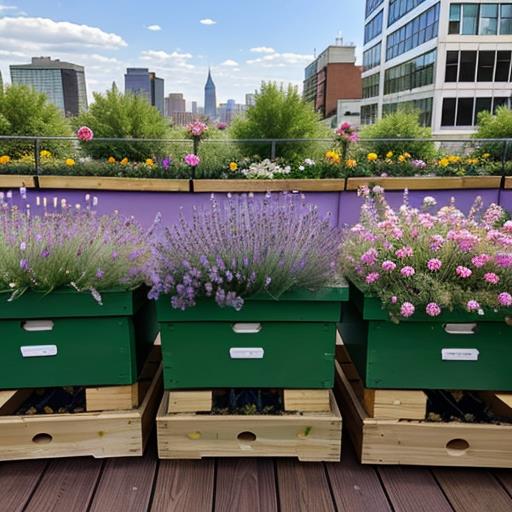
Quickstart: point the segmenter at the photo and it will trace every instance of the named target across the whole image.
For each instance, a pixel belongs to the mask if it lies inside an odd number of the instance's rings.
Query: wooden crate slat
[[[271,456],[296,457],[303,461],[339,461],[341,442],[341,416],[331,392],[331,413],[316,413],[269,415],[217,415],[167,414],[168,406],[169,392],[165,392],[157,417],[157,424],[159,455],[160,459],[195,459],[218,456],[225,457],[267,457]]]
[[[424,420],[426,417],[427,403],[427,395],[422,391],[410,390],[382,390],[364,389],[363,402],[366,410],[371,417],[379,419],[397,419]]]
[[[277,476],[279,488],[280,509],[284,511],[296,511],[335,512],[335,510],[330,491],[329,484],[323,464],[319,463],[303,464],[293,460],[277,461]]]
[[[12,415],[16,413],[21,406],[29,397],[32,393],[32,390],[28,389],[21,389],[23,390],[4,391],[0,391],[0,415],[4,416],[7,415]]]
[[[212,391],[169,391],[168,409],[167,413],[177,413],[210,412],[212,408],[213,400],[213,395]]]
[[[60,511],[86,512],[94,492],[102,468],[103,462],[92,459],[68,459],[63,461],[55,461],[50,464],[26,508],[25,512],[40,512],[45,510]]]
[[[491,409],[498,417],[511,418],[512,422],[512,393],[501,393],[483,392],[479,392],[478,395]]]
[[[429,469],[409,467],[379,467],[378,471],[387,494],[391,502],[395,512],[423,511],[448,512],[453,512],[452,508],[430,472]]]
[[[131,385],[119,386],[98,387],[94,388],[86,388],[86,409],[88,412],[101,411],[128,410],[138,407],[140,403],[139,390],[139,382]]]
[[[215,461],[161,461],[159,467],[151,510],[153,512],[212,511],[213,502]]]
[[[306,390],[285,389],[283,392],[284,396],[284,407],[286,411],[313,412],[328,412],[331,410],[330,401],[330,392],[328,389]]]
[[[277,512],[278,508],[274,461],[265,459],[226,459],[218,461],[216,475],[215,512],[224,512],[241,511],[248,512]]]
[[[437,481],[456,512],[479,512],[488,510],[494,512],[508,512],[512,510],[512,498],[492,475],[488,471],[462,470],[460,469],[456,471],[444,468],[436,468],[433,471]]]

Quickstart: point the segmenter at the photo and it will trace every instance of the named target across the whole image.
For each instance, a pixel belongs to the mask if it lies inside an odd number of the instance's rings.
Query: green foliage
[[[315,113],[311,105],[304,101],[296,88],[290,85],[285,89],[273,82],[263,83],[256,96],[255,105],[249,109],[245,118],[236,118],[230,129],[231,136],[236,139],[271,139],[294,138],[319,138],[332,136],[330,130],[320,122],[319,116]],[[277,145],[276,156],[288,158],[292,157],[299,158],[309,157],[314,158],[316,147],[315,143],[289,143]],[[245,156],[251,156],[257,154],[263,157],[270,157],[270,144],[240,144],[241,148]]]
[[[504,106],[497,108],[495,116],[487,111],[481,112],[478,117],[478,130],[473,137],[482,139],[489,138],[507,138],[512,139],[512,110]],[[504,157],[505,143],[490,143],[488,144],[483,144],[481,148],[481,153],[489,153],[495,159],[501,160]],[[505,158],[512,161],[512,144],[509,143],[508,151]]]
[[[76,128],[85,125],[92,129],[96,138],[127,138],[160,139],[168,137],[168,126],[166,121],[156,108],[150,105],[145,98],[131,94],[122,95],[115,87],[103,94],[95,93],[94,97],[95,101],[90,107],[88,112],[81,114],[76,120]],[[101,142],[95,140],[81,144],[85,153],[93,158],[106,159],[112,156],[119,160],[126,157],[130,160],[140,161],[165,155],[167,150],[165,143],[159,142]]]
[[[7,87],[0,94],[0,135],[25,136],[69,136],[71,132],[68,122],[58,108],[49,102],[46,95],[24,85],[12,85]],[[15,141],[17,142],[0,141],[0,154],[8,155],[12,158],[16,158],[34,151],[34,142]],[[41,149],[48,150],[57,155],[63,154],[69,149],[70,143],[60,142],[42,141]]]
[[[392,139],[407,138],[414,139],[431,137],[431,129],[422,127],[419,122],[419,112],[410,110],[398,110],[398,111],[387,115],[372,125],[366,127],[361,133],[361,137],[365,139]],[[375,152],[382,158],[390,151],[397,155],[407,153],[411,154],[413,158],[425,160],[433,157],[435,153],[435,145],[431,142],[412,141],[394,142],[389,141],[387,142],[367,142],[362,145],[366,152]]]

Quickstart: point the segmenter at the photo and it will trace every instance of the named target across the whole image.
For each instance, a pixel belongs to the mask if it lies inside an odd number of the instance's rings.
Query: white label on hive
[[[479,349],[449,348],[443,348],[442,351],[442,360],[453,361],[461,360],[464,361],[478,361],[479,357]]]
[[[47,357],[56,356],[58,352],[56,345],[41,345],[37,346],[21,346],[20,348],[23,358],[40,357]]]
[[[238,348],[234,347],[230,349],[230,355],[231,359],[263,359],[264,355],[264,349],[260,347],[258,348]]]

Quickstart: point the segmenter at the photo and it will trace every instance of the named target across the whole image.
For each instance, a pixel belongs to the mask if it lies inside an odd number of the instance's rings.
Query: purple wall
[[[91,196],[98,196],[99,203],[97,209],[100,213],[107,213],[117,209],[127,215],[133,215],[145,226],[151,225],[157,213],[162,213],[162,222],[170,224],[175,223],[181,208],[187,216],[195,205],[203,205],[208,203],[211,193],[190,193],[102,191],[90,191]],[[434,196],[440,206],[448,204],[451,197],[455,197],[457,205],[467,213],[475,199],[479,195],[483,198],[485,205],[499,201],[507,210],[512,211],[512,190],[490,190],[455,190],[433,191],[409,191],[409,197],[410,203],[415,206],[420,206],[425,196]],[[356,192],[329,192],[325,193],[315,192],[305,193],[307,201],[318,206],[323,215],[330,213],[334,222],[341,226],[347,224],[351,225],[358,221],[362,199],[358,197]],[[55,196],[60,199],[65,198],[70,203],[84,203],[86,191],[80,190],[28,190],[28,200],[34,205],[36,196],[47,197],[49,204]],[[386,196],[392,206],[397,207],[402,203],[403,191],[387,191]],[[217,193],[216,197],[219,201],[227,195],[223,193]],[[14,196],[19,197],[18,191],[14,191]]]

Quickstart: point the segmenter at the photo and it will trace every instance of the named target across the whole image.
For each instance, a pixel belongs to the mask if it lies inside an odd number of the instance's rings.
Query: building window
[[[502,4],[494,3],[458,3],[450,5],[449,30],[449,34],[475,35],[507,35],[512,34],[512,3],[506,3]]]
[[[478,61],[477,82],[491,82],[493,81],[496,53],[495,51],[480,51],[478,54]]]
[[[368,77],[363,78],[362,83],[362,94],[363,98],[368,98],[380,95],[379,94],[380,73],[376,73]]]
[[[366,125],[375,123],[377,119],[378,111],[378,104],[372,104],[368,105],[361,105],[361,124]]]
[[[386,60],[394,58],[436,37],[438,33],[439,9],[439,2],[429,9],[419,15],[411,21],[389,35],[387,39]]]
[[[481,82],[508,82],[510,78],[512,51],[482,51],[478,52],[474,51],[448,51],[446,61],[445,82],[474,82],[476,73],[476,81]]]
[[[379,7],[383,2],[383,0],[366,0],[366,17],[367,17]]]
[[[481,97],[477,98],[467,97],[461,98],[444,98],[443,102],[441,126],[473,126],[477,124],[479,114],[484,111],[495,113],[497,108],[501,106],[507,106],[509,101],[508,97]]]
[[[401,18],[406,14],[412,10],[425,1],[426,0],[390,0],[388,12],[388,26],[389,26]]]
[[[372,20],[365,25],[364,42],[365,44],[373,39],[382,33],[383,19],[383,11],[379,12]]]
[[[431,126],[432,120],[432,113],[433,99],[431,97],[415,100],[383,104],[383,116],[401,110],[413,110],[419,112],[419,121],[422,126]]]
[[[410,90],[416,88],[432,84],[434,81],[434,71],[437,51],[433,50],[401,64],[385,70],[384,94],[390,94],[406,90]]]
[[[366,71],[380,65],[381,61],[381,43],[379,42],[378,44],[367,50],[363,54],[363,71]]]

